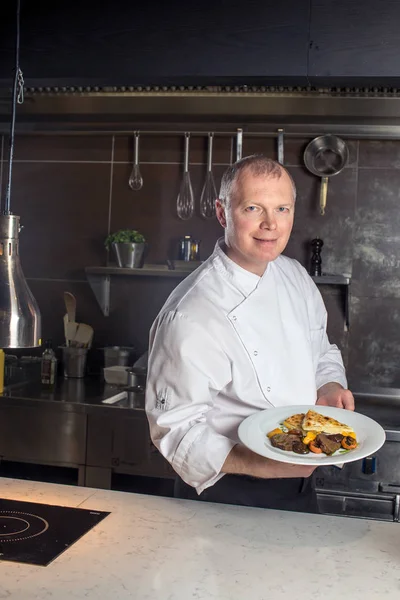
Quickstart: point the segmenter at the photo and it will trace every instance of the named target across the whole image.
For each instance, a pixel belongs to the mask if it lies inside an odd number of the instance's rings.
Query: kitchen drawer
[[[317,495],[319,508],[322,514],[327,514],[341,516],[364,518],[387,521],[394,521],[395,517],[396,503],[396,497],[390,496],[386,497],[370,496],[343,495],[323,492],[323,493],[317,491]]]
[[[326,491],[333,491],[357,493],[366,493],[373,494],[379,491],[381,482],[382,483],[400,486],[400,443],[396,441],[386,441],[382,447],[370,457],[350,463],[345,464],[343,468],[339,469],[333,466],[323,467],[319,467],[315,472],[316,488],[322,488]],[[367,468],[372,466],[371,459],[373,459],[373,468]]]

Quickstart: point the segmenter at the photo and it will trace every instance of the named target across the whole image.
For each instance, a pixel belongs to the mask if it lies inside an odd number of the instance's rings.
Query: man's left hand
[[[318,390],[318,398],[316,404],[319,405],[330,406],[354,411],[355,405],[353,394],[349,390],[345,389],[338,383],[333,382],[331,383],[327,383]]]

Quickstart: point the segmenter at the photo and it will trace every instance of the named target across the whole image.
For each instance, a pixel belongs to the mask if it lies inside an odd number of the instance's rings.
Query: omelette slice
[[[341,434],[345,436],[349,436],[356,437],[352,428],[330,417],[323,415],[312,410],[309,410],[305,416],[301,426],[304,432],[313,432],[331,434]]]
[[[290,430],[302,430],[302,425],[305,415],[304,413],[301,413],[290,416],[282,424]]]

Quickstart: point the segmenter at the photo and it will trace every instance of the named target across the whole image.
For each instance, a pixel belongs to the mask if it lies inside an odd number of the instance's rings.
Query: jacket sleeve
[[[335,344],[330,344],[327,333],[327,312],[321,295],[316,285],[306,272],[309,290],[308,297],[308,304],[310,328],[310,332],[313,354],[314,363],[316,366],[316,386],[317,390],[328,382],[337,382],[347,389],[347,381],[343,362],[340,350]]]
[[[149,359],[146,389],[146,409],[152,441],[184,481],[195,488],[199,494],[223,476],[220,472],[227,456],[236,442],[216,432],[208,423],[208,413],[213,407],[215,396],[231,381],[231,369],[229,359],[204,326],[199,325],[181,313],[173,311],[158,318],[150,331]]]

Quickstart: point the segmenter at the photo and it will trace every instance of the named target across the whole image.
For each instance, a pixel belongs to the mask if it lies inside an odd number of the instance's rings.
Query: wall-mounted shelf
[[[181,269],[170,269],[167,265],[157,264],[145,264],[143,268],[135,268],[107,267],[87,267],[85,270],[87,275],[106,276],[114,275],[121,276],[148,276],[184,278],[189,274],[197,267]]]
[[[311,277],[317,285],[344,285],[348,286],[351,282],[351,278],[343,275],[325,274],[327,275],[315,276]]]
[[[350,323],[349,322],[349,289],[351,278],[347,276],[341,275],[330,274],[326,274],[321,276],[313,276],[312,278],[317,285],[336,285],[345,286],[344,299],[344,304],[345,330],[348,331]]]
[[[183,279],[189,275],[196,267],[190,268],[190,262],[187,268],[171,269],[166,265],[158,264],[145,264],[143,268],[122,268],[114,266],[104,267],[87,267],[85,270],[87,279],[95,296],[104,316],[109,316],[110,306],[110,289],[111,277],[163,277],[179,279]],[[311,277],[317,285],[340,285],[345,286],[345,323],[347,330],[349,327],[349,290],[350,278],[342,275],[328,274],[324,275]]]
[[[111,277],[117,276],[134,277],[163,277],[179,279],[183,279],[191,273],[194,268],[178,269],[170,269],[167,265],[145,264],[143,268],[123,268],[111,266],[109,267],[86,267],[85,271],[87,279],[90,285],[104,316],[109,316],[110,306],[110,285]]]

